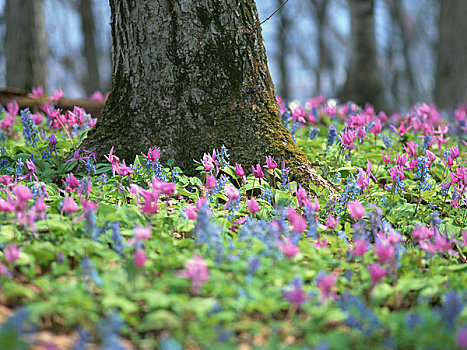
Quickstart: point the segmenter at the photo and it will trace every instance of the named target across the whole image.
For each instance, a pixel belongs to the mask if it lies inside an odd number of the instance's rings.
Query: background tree
[[[440,1],[439,31],[438,54],[436,69],[435,102],[440,107],[454,108],[458,104],[467,101],[467,52],[466,48],[467,28],[467,22],[465,18],[467,11],[467,1],[461,0],[451,0],[447,1]]]
[[[113,52],[113,74],[110,96],[105,106],[102,117],[81,145],[81,149],[96,151],[98,155],[106,154],[115,145],[114,153],[131,163],[137,154],[155,145],[162,149],[161,158],[172,159],[188,173],[194,173],[194,159],[200,159],[204,153],[224,145],[230,150],[231,159],[248,167],[253,164],[264,163],[265,155],[283,158],[302,182],[318,176],[281,122],[274,94],[274,87],[268,71],[260,25],[254,0],[209,0],[177,2],[158,2],[147,0],[111,0],[111,17]]]
[[[87,95],[89,96],[97,90],[101,90],[100,76],[98,60],[98,54],[95,39],[96,38],[95,27],[94,14],[92,6],[92,0],[79,0],[79,11],[81,19],[81,25],[83,40],[83,56],[86,62],[87,74],[84,75],[83,83]]]
[[[277,28],[276,35],[277,35],[276,42],[278,46],[276,58],[279,74],[279,78],[277,92],[287,103],[290,99],[289,86],[290,82],[288,62],[289,63],[288,55],[290,47],[288,41],[290,33],[289,32],[291,24],[290,14],[287,12],[288,6],[281,7],[285,1],[282,0],[276,0],[276,6],[281,9],[277,12],[279,24]]]
[[[6,25],[6,31],[4,39],[4,44],[6,60],[6,82],[8,86],[31,90],[31,88],[40,85],[45,86],[47,78],[47,44],[43,13],[43,0],[6,0],[4,17]]]
[[[375,33],[374,8],[374,0],[349,0],[350,18],[351,25],[350,44],[350,50],[346,81],[339,95],[340,99],[344,101],[351,100],[359,104],[363,105],[368,102],[372,104],[376,110],[387,110],[387,104],[377,60],[377,55]]]

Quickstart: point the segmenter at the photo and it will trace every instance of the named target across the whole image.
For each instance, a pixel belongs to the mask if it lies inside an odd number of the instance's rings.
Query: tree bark
[[[47,57],[47,45],[46,34],[44,26],[43,5],[43,0],[6,0],[5,7],[5,12],[6,34],[4,39],[4,43],[6,60],[6,82],[8,86],[20,88],[30,91],[32,88],[40,85],[45,86],[47,75],[46,63]]]
[[[97,90],[101,90],[97,50],[95,40],[95,30],[94,15],[92,7],[92,0],[80,0],[79,7],[79,11],[81,19],[83,42],[83,55],[86,61],[87,73],[83,83],[87,95],[89,96]]]
[[[377,55],[375,33],[374,8],[374,0],[348,0],[350,10],[351,28],[350,58],[347,73],[347,78],[343,88],[339,94],[339,98],[344,101],[349,100],[362,105],[368,102],[374,106],[376,110],[387,110],[388,106],[385,96],[382,82],[377,60]]]
[[[230,150],[231,161],[243,164],[247,170],[253,164],[264,164],[265,156],[284,157],[293,174],[304,184],[317,175],[305,155],[298,147],[285,127],[281,123],[273,85],[267,66],[265,51],[254,0],[181,0],[177,1],[123,0],[114,0],[110,2],[113,46],[113,75],[110,95],[101,117],[80,148],[94,151],[101,156],[109,152],[111,147],[115,145],[115,154],[129,162],[138,154],[155,145],[162,149],[161,159],[173,159],[188,174],[195,174],[193,160],[202,158],[204,152],[209,152],[224,145]],[[316,181],[326,182],[321,178]]]
[[[467,101],[467,53],[466,49],[467,27],[467,22],[464,17],[467,12],[467,1],[461,0],[450,0],[448,1],[440,1],[441,5],[438,29],[439,27],[438,56],[436,69],[435,100],[436,104],[442,108],[454,108],[458,104]]]

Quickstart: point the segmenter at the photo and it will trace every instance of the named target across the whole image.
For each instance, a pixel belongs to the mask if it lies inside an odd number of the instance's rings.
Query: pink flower
[[[429,229],[425,226],[423,225],[419,225],[421,226],[418,226],[413,230],[412,235],[415,239],[422,240],[430,238],[434,235],[434,231]]]
[[[225,210],[230,206],[232,202],[240,196],[240,194],[237,188],[236,188],[232,185],[230,184],[225,187],[225,192],[228,198],[228,200],[224,206],[224,210]]]
[[[403,121],[399,127],[399,129],[398,129],[392,125],[389,126],[398,134],[402,137],[402,136],[412,128],[412,126],[408,126],[410,127],[406,129],[404,123]]]
[[[143,155],[145,154],[141,153],[143,156],[143,157],[153,162],[158,159],[159,159],[160,154],[160,150],[158,147],[154,147],[154,149],[150,148],[149,149],[147,155]]]
[[[299,184],[297,189],[296,191],[296,195],[298,203],[299,206],[302,207],[308,206],[311,202],[305,189]]]
[[[215,176],[208,174],[206,176],[206,188],[208,189],[212,189],[216,187],[217,185],[217,181],[215,177]]]
[[[43,93],[43,87],[41,86],[37,86],[39,87],[33,87],[32,89],[32,93],[28,93],[27,96],[30,98],[38,99],[38,98],[42,97]]]
[[[66,177],[65,182],[66,186],[64,191],[69,193],[72,192],[79,186],[79,182],[75,176],[74,177],[73,173],[70,173],[70,175]]]
[[[13,101],[7,104],[7,110],[6,114],[9,119],[12,119],[14,122],[14,120],[18,114],[19,110],[19,107],[16,101],[16,100]]]
[[[16,201],[15,205],[18,210],[21,211],[25,209],[27,205],[29,199],[32,199],[32,192],[25,186],[21,185],[17,185],[13,190],[13,192],[16,196]]]
[[[316,213],[320,210],[320,206],[318,201],[316,197],[314,197],[314,202],[311,202],[310,200],[309,206],[310,210],[314,211]]]
[[[102,101],[104,100],[104,96],[103,95],[100,91],[96,91],[90,96],[90,100],[97,101]]]
[[[327,218],[326,229],[331,230],[333,230],[337,227],[339,218],[338,216],[336,219],[331,215],[333,214],[329,214]]]
[[[68,213],[72,213],[77,211],[78,209],[78,207],[72,196],[66,196],[63,201],[63,212]]]
[[[115,175],[115,174],[118,169],[118,163],[120,160],[118,156],[113,155],[114,146],[112,146],[112,147],[109,154],[104,156],[112,165],[112,171],[114,177]]]
[[[388,264],[392,262],[395,256],[395,250],[393,246],[391,245],[384,245],[378,242],[375,246],[375,253],[382,264]]]
[[[186,278],[191,280],[191,284],[192,292],[196,294],[200,291],[202,283],[204,283],[209,279],[209,275],[208,268],[204,259],[200,256],[196,254],[190,261],[185,264],[185,269],[177,271],[176,273],[178,276]]]
[[[36,114],[31,114],[31,118],[36,126],[40,125],[42,123],[43,119],[43,118],[42,114],[38,113],[34,113]]]
[[[13,212],[15,210],[15,206],[11,203],[2,199],[0,199],[0,212]]]
[[[275,170],[273,169],[277,168],[277,164],[273,157],[269,156],[266,157],[266,162],[267,164],[263,167],[267,167],[270,170]]]
[[[382,124],[380,120],[378,119],[377,119],[372,127],[370,131],[372,134],[376,135],[380,133],[381,133],[382,129]]]
[[[56,102],[60,100],[64,95],[64,93],[62,89],[58,90],[60,91],[54,90],[52,95],[50,96],[49,97],[49,101],[54,102]]]
[[[321,271],[318,275],[317,278],[317,287],[320,291],[320,301],[323,302],[328,298],[330,298],[334,299],[336,295],[332,291],[335,285],[337,277],[337,273],[332,273],[328,275]]]
[[[360,220],[366,213],[364,208],[362,204],[358,201],[353,201],[355,202],[348,203],[347,206],[350,215],[352,219],[356,220]]]
[[[236,170],[236,174],[238,177],[242,177],[245,176],[245,173],[241,165],[236,163],[235,166]]]
[[[205,153],[202,158],[201,162],[204,168],[204,170],[209,171],[214,169],[214,163],[213,159],[210,155]]]
[[[176,188],[175,184],[171,182],[166,182],[159,180],[155,175],[152,179],[151,186],[153,190],[161,194],[171,196],[174,192]]]
[[[133,169],[129,168],[131,167],[126,166],[125,160],[123,160],[122,164],[118,164],[118,166],[116,170],[119,175],[122,176],[130,176],[132,173],[133,175]]]
[[[382,154],[383,159],[383,163],[391,163],[391,155],[389,151],[387,154],[383,151]]]
[[[193,220],[197,219],[198,215],[193,206],[191,204],[187,206],[184,212],[189,220]]]
[[[160,193],[156,191],[151,191],[142,189],[140,193],[144,200],[144,202],[142,208],[142,212],[146,214],[154,214],[158,212],[158,202]]]
[[[404,146],[405,151],[411,156],[412,156],[416,155],[417,151],[418,144],[412,140],[408,142],[407,147]]]
[[[306,219],[301,216],[297,214],[293,208],[289,208],[288,211],[288,219],[290,223],[292,226],[292,231],[298,233],[302,233],[306,230],[307,226],[307,222]]]
[[[340,137],[342,143],[347,150],[353,150],[354,148],[355,135],[355,131],[351,130],[349,130],[345,132],[341,132],[339,137]]]
[[[369,179],[361,169],[357,177],[357,186],[361,189],[365,189],[369,187]]]
[[[369,271],[372,282],[373,286],[374,285],[380,281],[381,279],[387,275],[387,271],[380,266],[380,265],[376,263],[373,263],[368,265],[368,271]]]
[[[252,167],[252,171],[254,175],[255,178],[259,178],[260,179],[264,177],[264,173],[263,172],[260,164],[257,164],[256,169],[253,165]]]
[[[21,179],[29,178],[29,181],[33,181],[33,177],[37,182],[38,180],[38,179],[35,173],[36,168],[34,163],[30,160],[26,160],[27,169],[26,171],[26,175],[24,175],[18,178],[18,180],[23,180]]]
[[[291,258],[293,257],[300,252],[299,248],[293,244],[289,237],[285,237],[284,241],[279,240],[277,243],[279,249],[287,258]]]
[[[134,230],[134,234],[136,239],[139,240],[147,239],[151,238],[152,233],[151,228],[145,227],[135,227]]]
[[[0,178],[0,184],[2,184],[6,186],[8,186],[13,183],[13,178],[12,180],[11,176],[7,175],[1,175]]]
[[[288,117],[288,121],[294,120],[294,119],[298,121],[296,122],[306,123],[305,116],[305,111],[302,107],[298,107],[294,109],[293,109],[291,114],[289,118]]]
[[[137,249],[134,256],[134,261],[133,259],[134,265],[138,268],[143,268],[147,260],[147,256],[144,250],[142,249]]]
[[[352,251],[351,252],[352,255],[357,256],[362,256],[369,250],[368,243],[365,239],[359,238],[357,238],[354,242],[354,247]]]
[[[4,256],[8,263],[13,263],[17,260],[19,259],[20,253],[19,247],[15,246],[14,244],[10,244],[4,251]]]
[[[451,156],[453,159],[457,159],[459,156],[460,155],[459,148],[458,146],[452,146],[454,147],[450,148]]]
[[[260,209],[258,204],[254,197],[252,197],[251,200],[247,201],[247,208],[249,213],[253,214],[259,211]]]
[[[408,160],[408,155],[404,155],[399,152],[396,156],[396,165],[402,168],[404,167]]]
[[[233,200],[238,198],[240,195],[240,194],[237,188],[230,184],[225,187],[225,192],[229,200]]]

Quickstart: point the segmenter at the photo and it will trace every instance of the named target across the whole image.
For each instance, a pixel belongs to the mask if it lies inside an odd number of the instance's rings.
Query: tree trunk
[[[285,6],[278,12],[279,20],[279,24],[276,30],[277,39],[277,45],[278,45],[276,57],[278,62],[279,70],[279,76],[280,78],[278,90],[278,95],[282,97],[284,101],[289,102],[290,96],[289,88],[290,84],[289,78],[288,59],[288,49],[289,51],[288,39],[290,23],[286,10],[287,7]],[[276,3],[277,8],[283,5],[283,0],[277,0]]]
[[[264,163],[266,155],[284,158],[299,181],[305,183],[310,181],[310,176],[317,176],[305,155],[293,141],[288,131],[281,123],[273,85],[267,66],[265,51],[254,0],[204,0],[188,1],[112,0],[110,4],[113,46],[113,74],[110,96],[105,106],[102,117],[82,144],[80,149],[93,150],[99,155],[107,154],[113,145],[119,158],[131,162],[136,155],[155,145],[162,149],[161,159],[173,159],[188,174],[195,174],[193,160],[202,158],[204,152],[209,152],[224,145],[230,150],[231,160],[243,164],[247,170],[253,164]]]
[[[316,30],[318,42],[318,59],[316,75],[316,86],[317,94],[323,94],[322,81],[322,76],[326,67],[332,66],[332,62],[327,62],[327,60],[332,60],[332,58],[328,56],[326,50],[327,50],[324,35],[325,23],[326,19],[327,7],[330,3],[326,0],[322,1],[312,0],[312,4],[314,8],[314,14],[316,22]]]
[[[80,0],[79,7],[79,11],[81,18],[83,41],[83,56],[85,57],[87,68],[87,73],[83,83],[87,95],[89,96],[97,90],[101,90],[99,71],[97,50],[95,40],[95,30],[94,15],[92,7],[92,0]]]
[[[350,56],[346,82],[339,95],[340,99],[344,101],[349,100],[362,105],[368,102],[374,106],[376,110],[387,110],[387,104],[381,79],[381,75],[377,63],[377,55],[375,33],[374,8],[374,0],[349,0],[350,16],[351,21]]]
[[[467,22],[464,17],[467,12],[467,1],[463,0],[451,0],[447,1],[440,1],[441,5],[439,21],[439,26],[438,57],[436,71],[435,102],[440,108],[454,108],[458,104],[467,101],[467,52],[466,48],[467,28]]]
[[[44,26],[43,5],[43,0],[6,0],[5,9],[6,34],[4,40],[4,44],[6,60],[6,80],[7,86],[31,90],[32,88],[40,85],[45,86],[47,75],[46,63],[47,57],[47,45],[46,34]]]

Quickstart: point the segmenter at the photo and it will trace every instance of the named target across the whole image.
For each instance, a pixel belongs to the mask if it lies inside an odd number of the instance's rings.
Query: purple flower
[[[458,331],[456,339],[457,346],[461,349],[467,349],[467,325],[466,325],[462,327]]]
[[[289,289],[283,292],[284,298],[286,298],[289,302],[297,307],[298,307],[302,304],[308,300],[309,296],[303,291],[302,286],[300,279],[296,278],[290,284],[292,287],[292,289]]]

